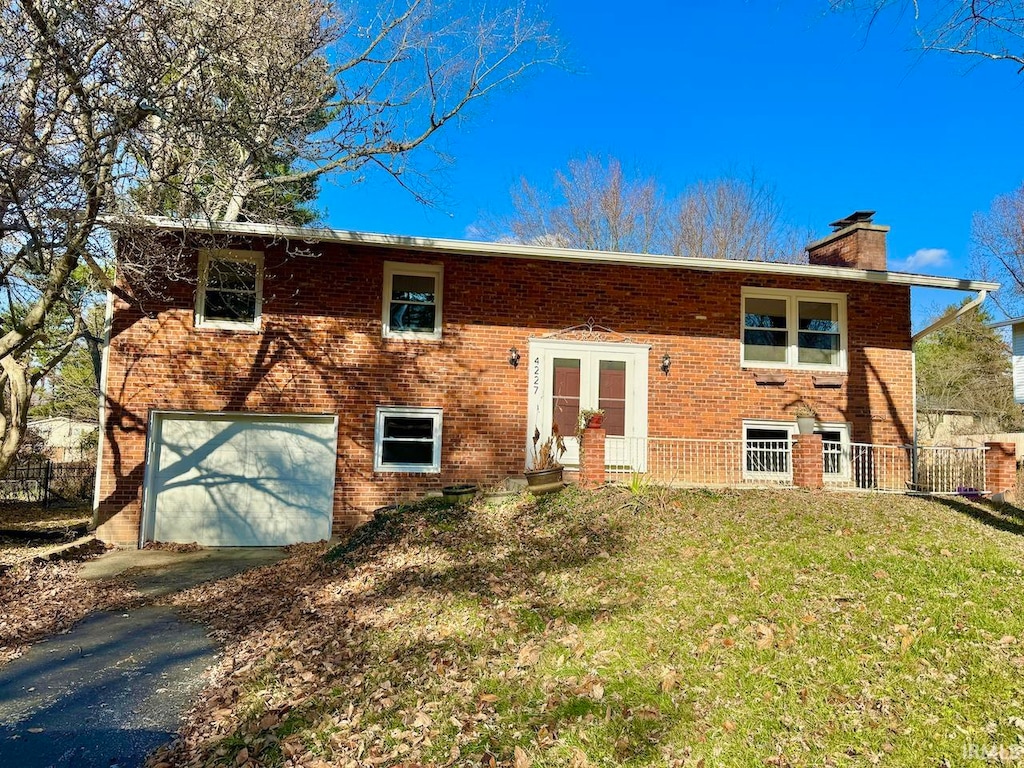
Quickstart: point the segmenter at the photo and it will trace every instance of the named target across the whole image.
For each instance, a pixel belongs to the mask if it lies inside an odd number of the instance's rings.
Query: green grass
[[[250,679],[219,737],[194,741],[194,756],[212,764],[233,764],[241,743],[268,765],[283,764],[284,756],[333,764],[490,764],[547,766],[964,765],[964,749],[1019,745],[1024,737],[1024,611],[1021,606],[1024,522],[1015,508],[1001,511],[973,503],[890,496],[792,492],[678,492],[638,484],[589,494],[571,489],[553,497],[449,508],[430,502],[389,512],[342,547],[283,581],[291,605],[305,606],[262,654],[257,686]],[[254,722],[289,701],[284,725],[259,729]],[[236,635],[249,651],[260,643],[248,628]],[[309,678],[295,675],[296,657]]]

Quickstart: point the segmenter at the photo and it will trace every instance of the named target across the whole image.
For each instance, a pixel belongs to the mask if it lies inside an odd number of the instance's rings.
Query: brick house
[[[909,444],[914,438],[914,397],[910,288],[917,286],[969,291],[993,290],[992,283],[886,271],[885,228],[858,214],[833,225],[836,231],[808,247],[809,264],[775,264],[582,251],[533,246],[422,239],[239,223],[207,225],[202,242],[217,241],[217,248],[196,247],[177,221],[153,219],[149,225],[191,248],[193,274],[145,303],[148,311],[114,300],[104,371],[105,408],[96,496],[100,538],[127,546],[157,540],[226,544],[272,544],[319,539],[366,521],[374,509],[458,483],[494,484],[521,473],[533,430],[573,432],[579,408],[604,408],[608,470],[665,472],[664,450],[676,451],[671,480],[689,468],[696,482],[768,481],[793,474],[789,453],[773,454],[771,444],[790,445],[796,404],[809,403],[817,413],[817,432],[829,443]],[[846,472],[839,459],[824,465],[826,479]],[[574,440],[564,461],[571,470],[578,456]]]

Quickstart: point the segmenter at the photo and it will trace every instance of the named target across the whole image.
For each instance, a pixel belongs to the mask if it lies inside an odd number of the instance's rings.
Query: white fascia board
[[[966,291],[996,291],[999,283],[956,278],[827,266],[668,256],[561,248],[494,242],[484,242],[438,238],[426,238],[323,228],[308,228],[284,225],[198,220],[181,220],[164,217],[145,217],[135,221],[125,220],[124,224],[187,232],[300,240],[306,243],[330,242],[415,251],[582,263],[669,269],[687,269],[716,272],[732,272],[809,277]]]
[[[1000,328],[1024,324],[1024,316],[1014,318],[996,322],[989,323],[987,327],[994,328]]]

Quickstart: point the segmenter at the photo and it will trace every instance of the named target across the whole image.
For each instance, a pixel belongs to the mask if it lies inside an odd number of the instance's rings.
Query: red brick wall
[[[909,288],[829,280],[415,253],[324,244],[320,256],[289,256],[282,244],[266,245],[262,332],[256,333],[193,328],[194,284],[172,285],[165,300],[146,300],[148,315],[116,302],[107,380],[109,407],[100,492],[101,535],[110,541],[137,541],[147,422],[151,409],[172,410],[337,413],[339,427],[335,522],[339,529],[359,523],[374,509],[455,482],[493,483],[522,472],[526,443],[528,364],[514,369],[507,363],[508,347],[517,346],[526,362],[530,339],[593,319],[638,343],[650,344],[648,432],[653,436],[739,439],[743,419],[791,419],[790,408],[801,399],[813,405],[822,421],[851,422],[853,441],[893,444],[911,442],[912,398]],[[838,388],[815,388],[813,372],[785,370],[782,386],[762,386],[740,363],[740,293],[743,286],[847,292],[848,368]],[[381,339],[383,261],[444,263],[443,338],[440,342]],[[439,406],[444,409],[441,475],[373,473],[374,409],[380,405]],[[658,368],[666,351],[673,360],[668,376]]]

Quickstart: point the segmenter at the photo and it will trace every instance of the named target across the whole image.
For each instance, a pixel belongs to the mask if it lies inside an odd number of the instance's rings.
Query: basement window
[[[259,252],[231,250],[200,251],[199,266],[199,282],[196,295],[195,324],[197,328],[215,328],[239,330],[259,330],[261,321],[263,266],[263,254]]]
[[[442,410],[437,408],[378,407],[376,414],[374,472],[440,473],[440,461],[442,422]]]
[[[744,421],[743,426],[743,477],[750,480],[778,481],[791,479],[791,463],[792,439],[797,433],[797,424],[786,421]],[[818,423],[813,431],[822,437],[823,478],[827,483],[848,480],[850,476],[851,439],[849,424],[839,423]]]

